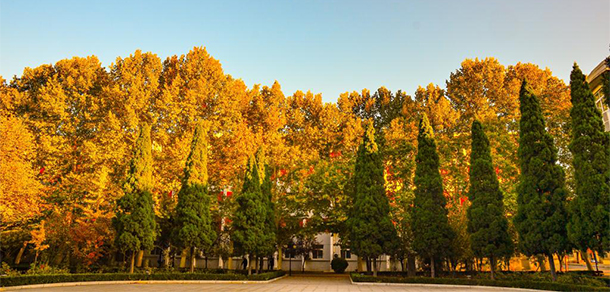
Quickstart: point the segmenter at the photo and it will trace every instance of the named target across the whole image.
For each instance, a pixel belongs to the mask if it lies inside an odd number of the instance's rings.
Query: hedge
[[[385,276],[376,277],[355,273],[351,273],[352,282],[394,283],[408,283],[431,284],[459,285],[482,286],[490,286],[533,289],[559,291],[610,291],[610,287],[588,286],[563,283],[521,280],[503,281],[499,280],[483,279],[449,278],[412,277],[383,277]]]
[[[218,274],[208,273],[154,273],[150,274],[138,273],[131,274],[127,273],[110,273],[66,274],[44,275],[31,275],[9,276],[0,277],[0,287],[55,283],[72,282],[105,281],[119,281],[174,280],[243,280],[264,281],[282,276],[286,273],[282,271],[266,272],[249,276],[237,273]]]

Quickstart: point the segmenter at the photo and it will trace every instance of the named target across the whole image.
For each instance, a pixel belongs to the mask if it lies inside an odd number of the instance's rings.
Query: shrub
[[[0,278],[0,286],[4,287],[13,286],[54,283],[69,282],[108,281],[169,280],[247,280],[262,281],[272,279],[284,275],[284,271],[276,271],[247,276],[242,274],[230,273],[222,274],[200,273],[155,273],[151,274],[135,273],[134,274],[124,273],[105,274],[101,273],[77,274],[34,275],[6,276]]]
[[[27,270],[26,274],[31,275],[44,275],[63,274],[69,274],[69,270],[64,268],[54,267],[50,266],[46,264],[41,264],[39,265],[32,265],[30,269],[28,270]]]
[[[2,262],[2,264],[0,268],[0,275],[5,276],[15,276],[21,274],[17,271],[12,269],[10,265],[5,262]]]
[[[354,282],[394,283],[409,283],[432,284],[462,285],[477,286],[486,286],[507,287],[533,289],[557,291],[610,291],[610,287],[590,286],[555,282],[524,280],[501,280],[479,279],[453,278],[440,278],[418,277],[386,277],[382,276],[378,277],[374,277],[366,275],[362,275],[357,273],[352,273],[351,276]]]
[[[337,273],[341,274],[342,273],[347,269],[348,265],[348,263],[346,259],[338,257],[335,257],[331,262],[331,266],[334,272]]]

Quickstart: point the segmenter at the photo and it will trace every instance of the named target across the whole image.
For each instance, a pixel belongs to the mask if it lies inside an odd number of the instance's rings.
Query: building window
[[[315,259],[322,259],[323,257],[323,245],[314,245],[313,247],[312,254],[312,258]]]
[[[349,249],[342,249],[341,252],[341,258],[347,259],[351,259],[351,250]]]

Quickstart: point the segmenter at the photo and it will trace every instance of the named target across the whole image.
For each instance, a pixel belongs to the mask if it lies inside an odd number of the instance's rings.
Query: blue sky
[[[301,1],[62,1],[0,0],[0,74],[6,79],[21,75],[23,69],[75,56],[97,55],[106,67],[118,56],[126,57],[137,49],[154,52],[162,58],[187,53],[193,46],[205,46],[212,55],[221,61],[225,72],[244,80],[248,86],[257,83],[269,85],[278,79],[286,96],[299,89],[323,94],[324,101],[335,101],[341,92],[384,86],[394,91],[401,89],[412,95],[417,87],[432,82],[442,86],[465,58],[496,56],[503,65],[526,61],[550,68],[561,79],[568,80],[572,64],[576,60],[587,73],[610,53],[610,0],[588,0],[572,1],[548,0],[502,1],[498,0],[364,1],[305,0]]]

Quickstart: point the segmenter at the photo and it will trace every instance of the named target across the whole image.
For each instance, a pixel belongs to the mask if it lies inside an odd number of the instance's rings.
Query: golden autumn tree
[[[36,155],[34,142],[34,138],[24,123],[18,118],[11,116],[0,116],[0,188],[3,190],[0,193],[0,220],[1,224],[0,231],[1,233],[24,229],[41,215],[42,207],[41,192],[42,186],[36,177],[39,171],[35,169],[32,163]]]
[[[54,233],[53,230],[68,230],[77,224],[77,218],[87,217],[88,212],[101,208],[106,211],[106,218],[111,206],[108,190],[113,188],[110,180],[105,180],[111,170],[105,164],[102,153],[106,152],[97,139],[100,129],[98,125],[104,120],[107,104],[101,90],[109,81],[107,74],[96,57],[76,58],[62,60],[53,65],[45,65],[32,69],[26,68],[21,78],[13,80],[10,86],[18,91],[20,96],[14,103],[14,113],[25,120],[34,135],[37,150],[34,164],[41,169],[39,177],[45,184],[45,202],[52,206],[48,215],[47,238],[50,246],[44,258],[55,263],[67,262],[72,248],[79,245],[72,244],[75,239],[65,232]],[[53,220],[57,215],[70,220]]]

